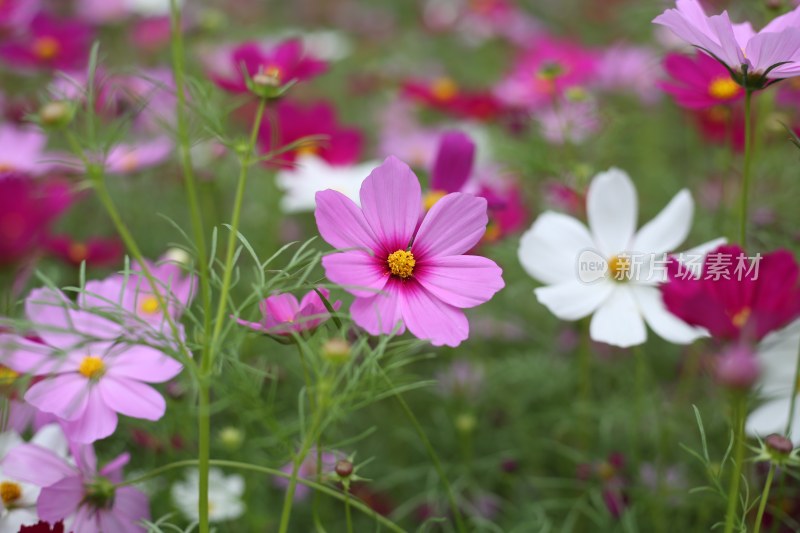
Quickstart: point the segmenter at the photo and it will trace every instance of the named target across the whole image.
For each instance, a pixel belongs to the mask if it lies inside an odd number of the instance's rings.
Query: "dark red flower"
[[[39,521],[38,523],[32,526],[21,526],[21,527],[18,533],[64,533],[64,529],[63,522],[58,522],[52,526],[48,523],[43,521]]]
[[[79,266],[84,260],[89,265],[101,267],[106,266],[114,266],[120,262],[124,249],[119,239],[114,237],[108,238],[96,237],[90,238],[85,241],[78,241],[67,235],[50,236],[46,242],[45,246],[49,253],[68,264]]]
[[[498,116],[502,110],[501,106],[492,94],[488,91],[465,90],[457,85],[451,78],[442,77],[431,81],[410,80],[403,84],[402,89],[403,96],[423,104],[440,112],[460,118],[468,118],[480,120],[489,120]]]

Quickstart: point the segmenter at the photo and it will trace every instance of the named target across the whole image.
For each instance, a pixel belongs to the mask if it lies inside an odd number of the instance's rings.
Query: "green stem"
[[[746,233],[748,217],[748,200],[751,177],[752,157],[752,126],[751,109],[752,91],[746,88],[745,103],[745,144],[744,165],[742,179],[742,185],[740,199],[740,224],[739,241],[742,247],[746,247]]]
[[[785,436],[789,437],[792,429],[796,407],[797,398],[800,393],[800,349],[799,347],[796,362],[793,389],[790,405],[789,413],[785,431]]]
[[[314,441],[314,436],[321,421],[318,411],[314,418],[311,429],[305,437],[301,450],[294,460],[291,474],[289,478],[289,484],[284,499],[281,516],[279,529],[279,533],[286,533],[288,530],[292,509],[294,496],[298,479],[299,468],[310,450],[311,446]],[[322,468],[320,464],[317,464],[316,469]]]
[[[208,462],[212,466],[224,467],[257,472],[284,478],[290,478],[289,474],[277,469],[233,461],[212,459]],[[117,487],[134,485],[175,469],[198,465],[197,460],[184,460],[165,465],[157,468],[140,477],[125,481],[117,485]],[[398,533],[406,533],[403,529],[393,522],[384,517],[358,500],[351,500],[352,507],[360,511],[391,531]],[[345,499],[345,495],[329,487],[311,480],[299,479],[298,483],[343,502]]]
[[[730,483],[724,533],[733,533],[736,518],[740,494],[740,483],[742,475],[744,463],[745,441],[744,428],[746,416],[746,396],[742,394],[736,394],[732,400],[732,421],[734,444],[733,474]]]
[[[418,420],[400,392],[395,392],[394,396],[401,408],[412,425],[420,440],[425,448],[432,463],[445,489],[450,506],[454,515],[457,529],[460,533],[466,533],[467,529],[463,518],[456,500],[454,492],[436,452]],[[390,390],[394,389],[394,385],[386,374],[380,367],[379,369]]]
[[[345,511],[347,530],[348,533],[353,533],[353,529],[351,511],[349,485],[345,485]]]
[[[775,465],[771,464],[762,494],[756,518],[755,524],[754,533],[759,533],[762,525],[763,517],[769,496],[770,490],[773,480],[775,469]]]
[[[199,377],[198,400],[198,459],[199,481],[198,487],[199,507],[199,533],[208,533],[210,529],[208,496],[209,488],[210,453],[210,386],[208,376],[203,375]]]

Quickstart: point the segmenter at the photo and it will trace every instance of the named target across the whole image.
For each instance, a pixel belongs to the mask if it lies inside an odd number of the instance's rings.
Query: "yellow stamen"
[[[412,276],[416,262],[412,253],[406,250],[398,250],[387,257],[387,263],[392,274],[401,278],[406,279]]]
[[[88,248],[85,244],[76,242],[70,244],[67,254],[70,260],[76,263],[79,263],[86,259],[88,254]]]
[[[139,308],[141,312],[148,315],[152,315],[158,312],[160,308],[160,306],[157,298],[153,296],[147,296],[142,299],[139,305]]]
[[[49,36],[44,36],[39,38],[38,38],[33,42],[32,49],[35,56],[42,60],[49,60],[55,58],[58,54],[60,50],[60,44],[58,40]]]
[[[264,69],[264,74],[268,77],[277,81],[280,81],[281,77],[281,69],[275,65],[271,65]]]
[[[20,485],[14,482],[4,481],[0,483],[0,498],[5,506],[9,506],[21,498],[22,494],[22,490]]]
[[[749,307],[745,307],[735,314],[731,319],[732,324],[738,328],[742,328],[748,321],[752,311]]]
[[[88,378],[94,380],[99,379],[105,372],[105,365],[102,359],[96,356],[86,356],[81,362],[78,369],[79,373]]]
[[[614,280],[621,281],[631,278],[631,261],[629,256],[621,255],[614,255],[607,260],[609,273]]]
[[[430,89],[433,96],[438,100],[444,102],[452,100],[458,93],[458,85],[451,79],[446,77],[442,77],[437,79],[431,84]]]
[[[429,210],[442,198],[447,194],[445,191],[437,190],[430,190],[423,198],[423,206],[425,210]]]
[[[718,100],[728,100],[737,96],[743,90],[735,81],[728,77],[715,78],[709,85],[708,90],[709,95]]]
[[[319,147],[316,143],[312,142],[308,142],[298,147],[295,151],[298,156],[311,156],[319,154]]]

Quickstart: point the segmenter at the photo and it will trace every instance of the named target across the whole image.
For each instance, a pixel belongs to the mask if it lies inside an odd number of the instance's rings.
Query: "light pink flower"
[[[160,164],[168,160],[173,151],[173,144],[171,140],[165,137],[161,137],[133,144],[120,144],[113,147],[108,153],[105,160],[106,171],[111,174],[131,174]]]
[[[259,322],[253,322],[237,319],[238,323],[257,331],[279,335],[290,335],[294,332],[299,332],[315,329],[322,321],[329,319],[329,314],[322,300],[313,289],[305,295],[299,303],[293,294],[277,294],[264,299],[259,306],[263,319]],[[328,299],[330,292],[324,288],[317,289]],[[341,305],[340,301],[332,302],[333,309],[338,309]]]
[[[322,261],[328,278],[356,296],[350,311],[356,323],[372,334],[403,332],[406,327],[417,337],[429,340],[435,345],[456,346],[468,337],[469,325],[462,309],[477,306],[487,301],[504,286],[501,269],[490,259],[464,254],[476,245],[485,232],[488,219],[486,200],[466,193],[452,193],[445,196],[428,211],[421,223],[421,189],[418,179],[407,165],[394,157],[389,157],[363,182],[360,193],[361,208],[340,193],[330,190],[317,193],[316,221],[323,239],[334,247],[348,251],[325,256]]]
[[[64,157],[58,154],[49,154],[44,152],[48,137],[41,131],[35,128],[19,128],[9,124],[2,124],[0,128],[0,171],[7,172],[21,172],[39,175],[43,174],[58,166],[56,160]]]
[[[735,77],[746,73],[748,80],[740,80],[746,85],[751,77],[761,83],[766,79],[778,79],[800,75],[800,8],[776,18],[757,33],[749,22],[733,25],[726,10],[719,15],[707,16],[698,0],[677,0],[675,8],[667,10],[652,21],[668,28],[680,38],[713,56],[731,70]]]
[[[123,481],[122,470],[131,457],[128,453],[122,454],[98,470],[97,460],[92,445],[71,445],[74,464],[51,451],[35,444],[24,444],[13,448],[2,462],[3,470],[7,475],[42,488],[37,501],[37,511],[41,519],[53,523],[64,520],[64,530],[83,533],[142,533],[147,530],[139,522],[150,518],[149,506],[147,496],[139,490],[129,486],[117,487],[113,486]]]
[[[297,476],[302,479],[314,479],[318,474],[322,476],[333,472],[337,461],[345,457],[341,452],[326,452],[318,453],[316,448],[312,448],[298,468]],[[296,502],[302,501],[310,495],[311,489],[305,485],[299,484],[295,487],[294,500]],[[283,477],[275,477],[273,479],[274,485],[280,488],[288,489],[289,480]],[[293,469],[293,462],[290,462],[281,467],[281,471],[287,474],[291,474]],[[317,461],[319,455],[321,466]]]
[[[164,382],[176,376],[183,369],[180,364],[155,348],[126,343],[123,338],[126,333],[125,327],[102,317],[72,307],[64,295],[52,289],[36,289],[26,299],[26,315],[34,324],[36,332],[44,344],[9,335],[0,336],[0,345],[12,353],[4,363],[15,371],[47,377],[29,388],[23,399],[40,410],[58,416],[71,440],[88,443],[111,435],[116,428],[119,414],[149,420],[158,420],[163,416],[166,406],[163,396],[146,383]]]

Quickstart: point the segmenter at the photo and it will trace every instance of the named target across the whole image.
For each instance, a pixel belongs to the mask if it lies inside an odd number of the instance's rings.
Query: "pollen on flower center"
[[[32,46],[33,53],[39,58],[43,60],[47,60],[52,59],[57,56],[60,50],[60,45],[57,39],[49,36],[44,36],[35,40]]]
[[[14,482],[6,481],[0,482],[0,498],[5,506],[9,506],[21,498],[22,494],[22,490],[20,485]]]
[[[448,101],[453,99],[458,93],[458,88],[455,82],[449,78],[443,77],[435,80],[431,85],[430,90],[435,98],[440,101]]]
[[[69,259],[76,263],[83,262],[81,261],[85,260],[88,254],[88,248],[85,244],[76,242],[69,245],[68,254]]]
[[[613,255],[607,260],[609,273],[614,280],[623,281],[631,277],[631,261],[629,256],[625,255]]]
[[[423,198],[423,206],[425,210],[429,210],[442,198],[447,194],[445,191],[437,190],[430,190]]]
[[[9,385],[13,384],[20,374],[9,368],[0,366],[0,386]]]
[[[153,296],[146,296],[140,303],[139,308],[141,312],[148,315],[152,315],[158,312],[160,308],[159,304],[158,299]]]
[[[406,279],[412,276],[416,261],[413,254],[406,250],[398,250],[387,257],[387,263],[392,274],[401,278]]]
[[[749,307],[745,307],[736,313],[731,319],[732,324],[738,328],[742,328],[748,321],[752,311]]]
[[[711,81],[708,88],[709,95],[718,100],[728,100],[738,95],[742,88],[732,79],[728,77],[719,77]]]
[[[94,380],[99,379],[105,372],[105,365],[102,359],[96,356],[86,356],[81,362],[78,369],[79,373],[88,378]]]

